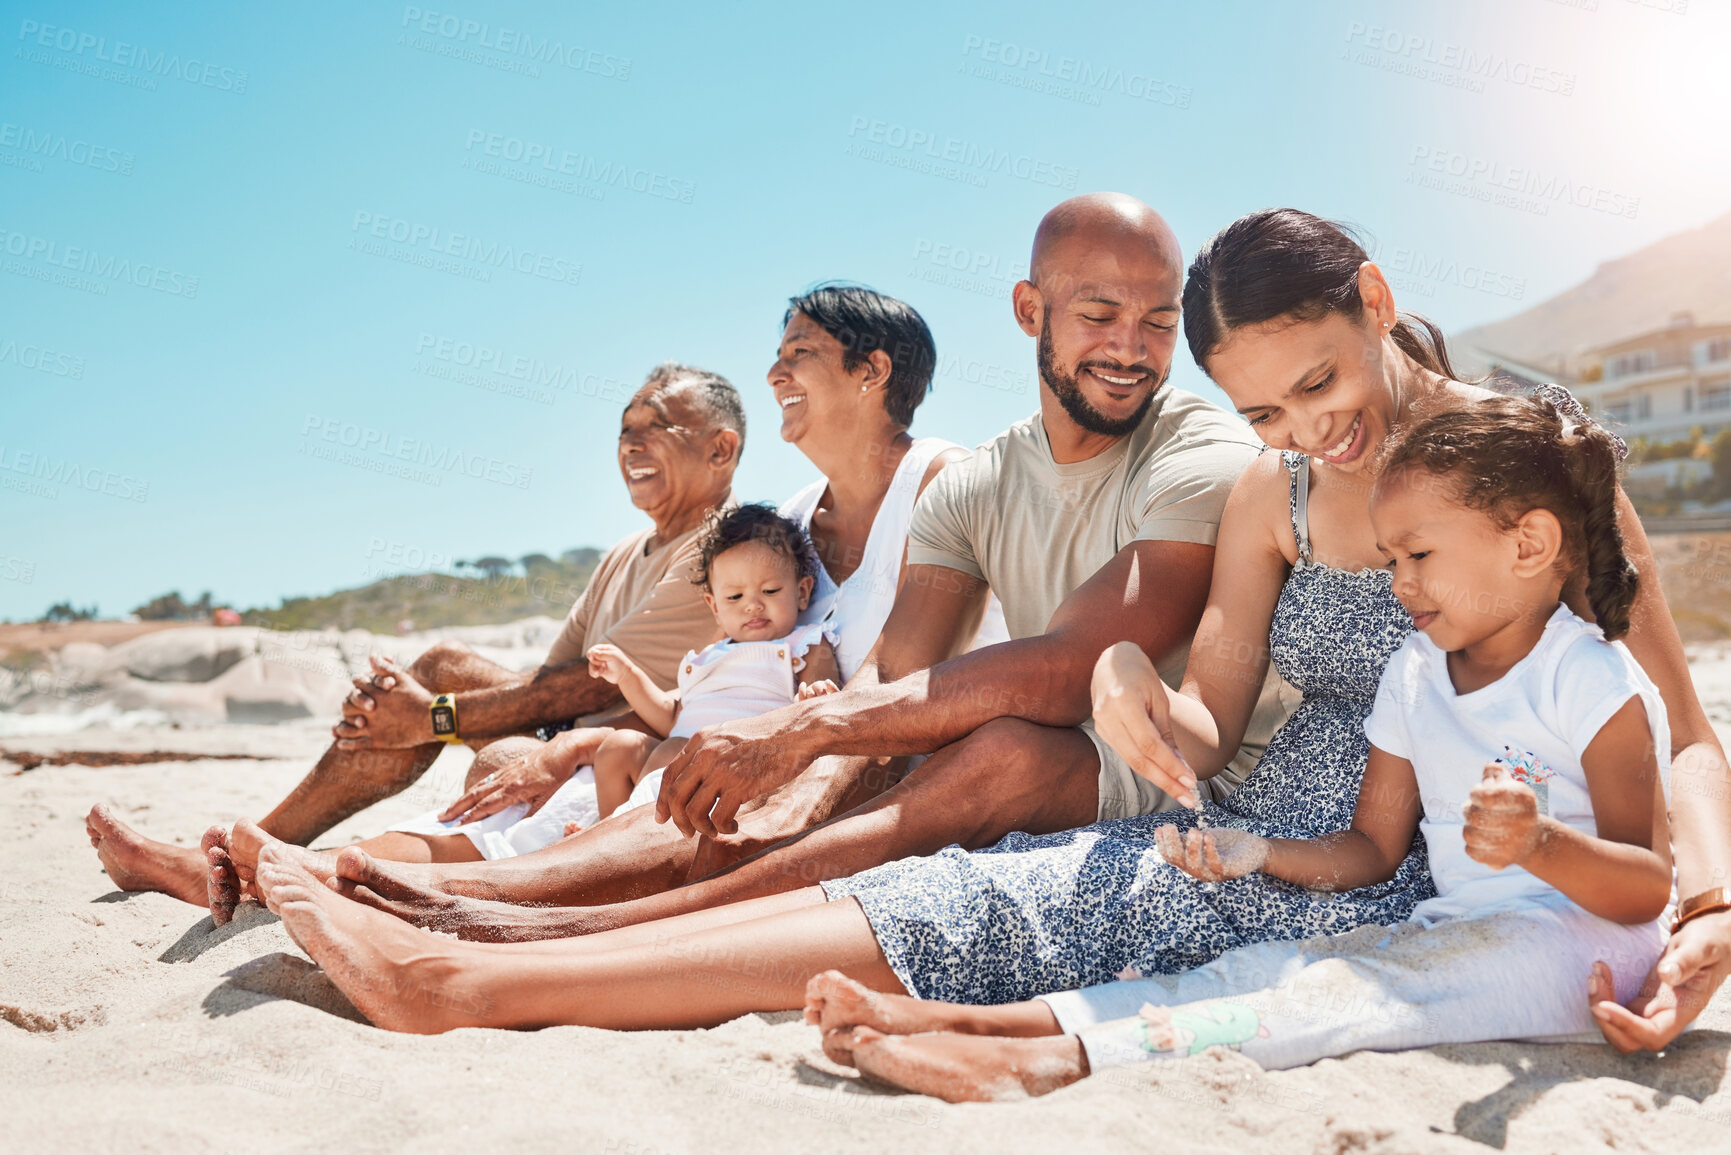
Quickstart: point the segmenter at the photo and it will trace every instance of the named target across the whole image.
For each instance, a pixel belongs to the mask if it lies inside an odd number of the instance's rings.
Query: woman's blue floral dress
[[[970,853],[954,846],[934,856],[903,859],[824,886],[831,899],[853,895],[860,902],[891,967],[912,995],[966,1003],[999,1004],[1141,974],[1182,973],[1248,942],[1305,938],[1405,920],[1416,903],[1435,894],[1420,838],[1390,882],[1338,895],[1313,892],[1257,873],[1224,883],[1202,883],[1163,861],[1152,840],[1157,825],[1193,825],[1193,812],[1179,810],[1106,822],[1054,835],[1011,834],[989,849]],[[1349,827],[1369,751],[1363,729],[1383,668],[1412,629],[1410,617],[1392,595],[1388,570],[1347,572],[1314,562],[1307,531],[1308,458],[1285,453],[1299,560],[1284,585],[1271,623],[1270,658],[1281,676],[1303,693],[1302,703],[1271,741],[1253,773],[1223,804],[1204,802],[1209,823],[1276,837],[1312,837]]]

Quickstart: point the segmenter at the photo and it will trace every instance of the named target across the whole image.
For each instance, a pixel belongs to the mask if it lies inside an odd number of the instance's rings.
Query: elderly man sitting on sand
[[[645,728],[626,709],[616,686],[592,674],[583,654],[601,641],[623,650],[663,690],[674,686],[681,656],[717,640],[717,626],[692,578],[699,529],[711,512],[732,503],[732,481],[746,436],[743,406],[735,387],[716,373],[669,362],[654,369],[623,411],[617,461],[631,501],[654,525],[624,538],[604,557],[541,667],[528,676],[496,666],[458,643],[436,643],[404,671],[376,657],[372,677],[356,681],[331,745],[310,772],[259,825],[279,839],[304,844],[351,815],[412,785],[453,741],[478,750],[465,790],[492,781],[479,805],[471,792],[441,818],[470,820],[464,838],[433,824],[421,833],[395,832],[392,857],[412,861],[480,860],[493,824],[472,821],[493,813],[538,808],[586,762],[614,727]],[[89,836],[109,877],[123,890],[158,890],[212,910],[221,922],[237,900],[231,871],[213,870],[206,853],[225,838],[225,827],[212,827],[199,849],[146,840],[98,803],[86,818]],[[540,729],[551,741],[528,736]]]

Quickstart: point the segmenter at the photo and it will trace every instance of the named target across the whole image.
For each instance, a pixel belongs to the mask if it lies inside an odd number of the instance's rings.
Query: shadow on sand
[[[205,1013],[212,1018],[227,1017],[279,999],[297,1002],[337,1017],[365,1024],[365,1018],[315,964],[296,956],[278,952],[251,960],[226,972],[223,981],[206,996],[202,1004]]]

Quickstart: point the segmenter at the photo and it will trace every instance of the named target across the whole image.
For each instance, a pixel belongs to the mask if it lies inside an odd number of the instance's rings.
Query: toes
[[[229,842],[229,829],[220,824],[215,824],[207,828],[201,839],[201,848],[205,850],[207,854],[216,849],[226,850]]]
[[[337,855],[335,876],[355,882],[370,882],[374,873],[372,860],[365,852],[356,847],[346,847]]]
[[[267,885],[265,892],[267,908],[282,917],[284,905],[292,904],[315,905],[314,895],[303,885],[291,879],[285,879],[272,885]]]

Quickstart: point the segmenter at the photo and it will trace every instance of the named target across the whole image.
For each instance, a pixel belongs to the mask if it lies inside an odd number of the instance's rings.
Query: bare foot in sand
[[[261,850],[255,881],[270,910],[279,915],[291,937],[370,1021],[387,1030],[429,1034],[457,1028],[488,1025],[478,1017],[491,1007],[491,1000],[481,991],[465,984],[457,950],[474,950],[447,942],[341,896],[310,874],[280,843]]]
[[[252,821],[244,819],[235,823],[229,840],[228,849],[244,886],[252,880],[261,853],[266,846],[275,847],[291,857],[318,880],[327,883],[336,873],[336,852],[312,850],[279,840]]]
[[[198,906],[206,906],[205,856],[201,850],[171,845],[146,838],[116,818],[107,804],[96,804],[86,817],[87,833],[104,869],[114,884],[124,891],[158,891]]]
[[[201,847],[207,861],[207,901],[213,924],[219,927],[231,921],[235,910],[242,898],[242,885],[229,854],[229,829],[221,825],[213,825],[207,829],[201,841]]]
[[[851,1030],[850,1050],[861,1073],[876,1081],[956,1103],[1004,1101],[1039,1096],[1075,1082],[1089,1074],[1079,1041],[1071,1035],[1042,1038],[989,1038],[945,1033],[910,1036],[886,1035],[864,1026]]]
[[[334,856],[283,843],[251,821],[242,819],[231,827],[213,826],[206,831],[202,844],[207,863],[208,900],[213,921],[218,927],[229,922],[239,901],[258,898],[253,882],[259,855],[265,846],[278,845],[320,881],[327,882],[335,870]]]
[[[873,991],[838,971],[830,970],[816,975],[808,982],[804,1014],[805,1022],[819,1026],[822,1032],[826,1052],[832,1060],[851,1065],[851,1057],[843,1050],[831,1051],[832,1039],[836,1048],[843,1048],[851,1039],[847,1029],[863,1025],[883,1034],[903,1035],[954,1030],[952,1004]]]
[[[356,846],[343,849],[336,858],[334,890],[357,902],[420,927],[456,935],[464,940],[486,942],[526,942],[573,936],[585,932],[580,925],[581,909],[530,907],[452,894],[414,880],[414,871],[404,869],[405,864],[376,859]]]
[[[829,970],[812,977],[806,989],[805,1022],[820,1026],[826,1056],[839,1063],[852,1066],[850,1027],[868,1027],[880,1034],[911,1035],[933,1032],[1022,1037],[1060,1035],[1058,1023],[1045,1004],[1034,1002],[991,1007],[970,1006],[875,992],[838,971]]]

